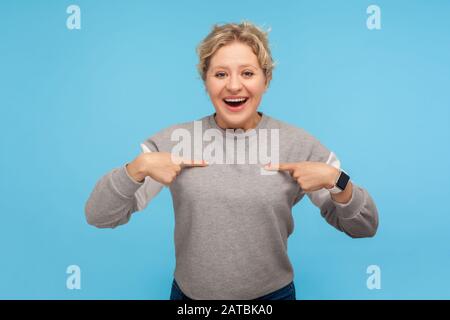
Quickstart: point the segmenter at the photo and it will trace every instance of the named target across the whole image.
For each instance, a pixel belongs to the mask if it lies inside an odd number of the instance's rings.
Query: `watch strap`
[[[334,194],[342,192],[346,187],[350,178],[342,169],[339,169],[340,172],[339,173],[338,178],[337,178],[333,187],[333,188],[327,190],[331,193]]]

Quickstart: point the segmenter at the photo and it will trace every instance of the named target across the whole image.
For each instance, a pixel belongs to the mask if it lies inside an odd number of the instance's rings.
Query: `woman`
[[[145,141],[141,146],[144,152],[122,167],[114,169],[99,180],[86,204],[86,215],[88,223],[101,228],[113,228],[128,221],[132,213],[144,209],[150,200],[165,186],[169,187],[172,195],[175,215],[175,240],[176,266],[172,286],[171,299],[295,299],[292,267],[287,254],[287,239],[293,230],[292,207],[307,195],[318,208],[328,223],[354,238],[375,236],[378,224],[377,208],[366,190],[352,183],[347,174],[341,170],[339,160],[315,138],[307,132],[257,111],[264,93],[268,88],[272,75],[273,64],[266,33],[250,23],[217,25],[198,47],[199,61],[198,69],[216,112],[193,122],[184,123],[164,129]],[[254,143],[257,139],[260,159],[255,162]],[[185,143],[196,135],[191,158],[192,145]],[[264,157],[267,149],[271,151],[271,158]],[[271,131],[271,140],[267,138],[267,131]]]

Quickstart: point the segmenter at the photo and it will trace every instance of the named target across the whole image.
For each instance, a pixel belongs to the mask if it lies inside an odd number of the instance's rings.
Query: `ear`
[[[265,90],[263,91],[266,91],[267,90],[272,79],[272,76],[271,76],[267,78],[266,79]]]

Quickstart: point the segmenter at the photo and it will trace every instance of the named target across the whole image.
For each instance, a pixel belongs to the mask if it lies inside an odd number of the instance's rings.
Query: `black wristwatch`
[[[334,193],[333,194],[342,192],[346,187],[350,178],[343,170],[339,169],[340,170],[340,174],[339,174],[337,179],[333,188],[329,189],[328,189],[330,193]]]

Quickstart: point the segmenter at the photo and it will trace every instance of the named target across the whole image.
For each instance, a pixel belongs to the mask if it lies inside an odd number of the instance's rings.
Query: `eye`
[[[220,78],[226,77],[224,76],[226,75],[225,72],[217,72],[215,75],[215,77]]]
[[[251,71],[244,71],[243,73],[245,77],[250,77],[254,75],[255,74]]]

